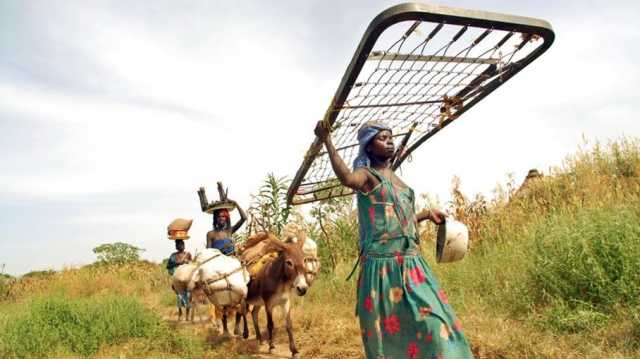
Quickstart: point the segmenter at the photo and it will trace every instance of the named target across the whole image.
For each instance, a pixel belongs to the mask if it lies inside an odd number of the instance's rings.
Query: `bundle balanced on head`
[[[198,193],[202,211],[213,215],[213,229],[206,234],[206,248],[216,248],[226,255],[235,255],[235,243],[232,235],[243,225],[246,220],[246,214],[236,201],[227,198],[227,192],[223,188],[221,182],[218,182],[218,189],[220,197],[219,201],[208,203],[204,187],[200,187]],[[241,218],[232,226],[231,224],[230,213],[233,209],[237,209]]]
[[[356,313],[359,318],[366,358],[388,357],[437,358],[472,358],[468,343],[443,290],[438,285],[429,266],[421,256],[418,240],[417,223],[428,219],[439,225],[444,219],[444,214],[438,210],[426,210],[416,214],[414,193],[393,171],[391,163],[395,150],[391,129],[381,122],[366,122],[358,131],[359,153],[353,164],[353,171],[348,168],[331,142],[329,122],[319,121],[314,132],[325,145],[334,172],[342,184],[356,191],[360,234],[360,271],[358,280]]]

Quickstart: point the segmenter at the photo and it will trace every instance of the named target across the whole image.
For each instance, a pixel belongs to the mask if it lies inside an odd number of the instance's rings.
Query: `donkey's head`
[[[304,260],[304,254],[302,250],[304,241],[299,241],[295,243],[288,243],[282,242],[274,238],[269,238],[269,245],[279,253],[279,258],[277,258],[283,262],[283,277],[287,283],[291,283],[296,292],[300,296],[305,295],[309,287],[305,276],[306,272]]]

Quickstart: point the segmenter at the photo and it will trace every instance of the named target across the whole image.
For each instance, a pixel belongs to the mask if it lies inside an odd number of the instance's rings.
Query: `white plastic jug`
[[[438,225],[436,247],[436,258],[438,263],[445,263],[454,262],[462,259],[465,255],[469,246],[469,232],[466,226],[452,217],[446,217],[443,223]]]

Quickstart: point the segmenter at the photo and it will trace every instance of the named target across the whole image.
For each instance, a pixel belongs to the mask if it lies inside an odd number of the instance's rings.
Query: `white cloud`
[[[322,5],[313,5],[313,11],[297,8],[285,14],[286,5],[267,12],[251,4],[227,6],[205,2],[190,6],[176,6],[157,3],[139,4],[127,9],[108,3],[70,3],[21,9],[20,32],[0,39],[0,52],[20,55],[19,67],[0,61],[0,73],[16,75],[0,79],[0,125],[11,128],[27,121],[34,143],[15,138],[16,148],[0,144],[0,198],[12,198],[15,203],[35,201],[65,206],[72,200],[79,209],[59,216],[60,226],[68,225],[75,237],[62,241],[63,233],[52,233],[48,242],[34,245],[26,219],[16,238],[25,246],[24,258],[40,250],[53,253],[46,260],[10,262],[16,271],[92,261],[91,246],[123,238],[148,250],[144,256],[158,260],[171,250],[171,243],[163,239],[166,224],[174,217],[195,218],[192,245],[201,244],[211,219],[199,211],[195,189],[204,184],[213,195],[215,181],[222,180],[230,189],[230,194],[245,206],[267,172],[293,177],[312,138],[313,124],[322,117],[357,43],[353,42],[376,11],[358,5],[342,5],[339,16]],[[404,165],[402,176],[418,193],[433,192],[446,201],[452,175],[460,175],[465,192],[488,192],[510,171],[521,181],[529,168],[556,165],[581,142],[581,136],[605,138],[625,134],[639,136],[637,83],[640,78],[637,50],[632,47],[640,32],[631,3],[592,12],[556,12],[552,22],[558,38],[550,51],[416,151],[413,162]],[[104,206],[101,197],[131,196],[114,205]],[[490,7],[526,5],[501,3]],[[330,19],[336,23],[321,23],[316,19]],[[15,81],[27,76],[30,81]]]

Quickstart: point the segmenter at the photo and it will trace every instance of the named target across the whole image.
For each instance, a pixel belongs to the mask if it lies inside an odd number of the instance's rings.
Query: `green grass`
[[[427,242],[423,247],[424,254],[463,320],[471,317],[474,327],[470,331],[471,342],[489,351],[488,357],[558,357],[556,351],[562,348],[569,357],[638,357],[640,326],[640,241],[640,142],[624,139],[604,146],[597,144],[590,149],[582,149],[566,159],[563,166],[517,192],[517,185],[507,184],[511,191],[496,191],[497,196],[490,200],[477,195],[473,201],[463,196],[458,188],[458,200],[450,210],[476,229],[471,250],[462,262],[443,265],[435,264],[432,243]],[[508,331],[493,323],[509,321]],[[501,333],[495,337],[490,331]]]
[[[64,353],[70,353],[86,357],[96,354],[101,347],[120,344],[133,339],[143,339],[142,343],[172,353],[180,353],[186,356],[194,356],[196,346],[190,345],[186,339],[176,335],[161,319],[158,315],[131,298],[111,296],[82,299],[74,299],[62,297],[40,298],[32,300],[26,305],[22,305],[22,311],[12,313],[3,318],[0,334],[0,357],[41,358]]]
[[[534,265],[532,272],[537,284],[537,289],[543,296],[565,301],[570,305],[583,303],[602,311],[607,311],[615,305],[634,306],[640,303],[640,215],[632,205],[581,210],[573,216],[556,217],[536,230],[535,237]]]

